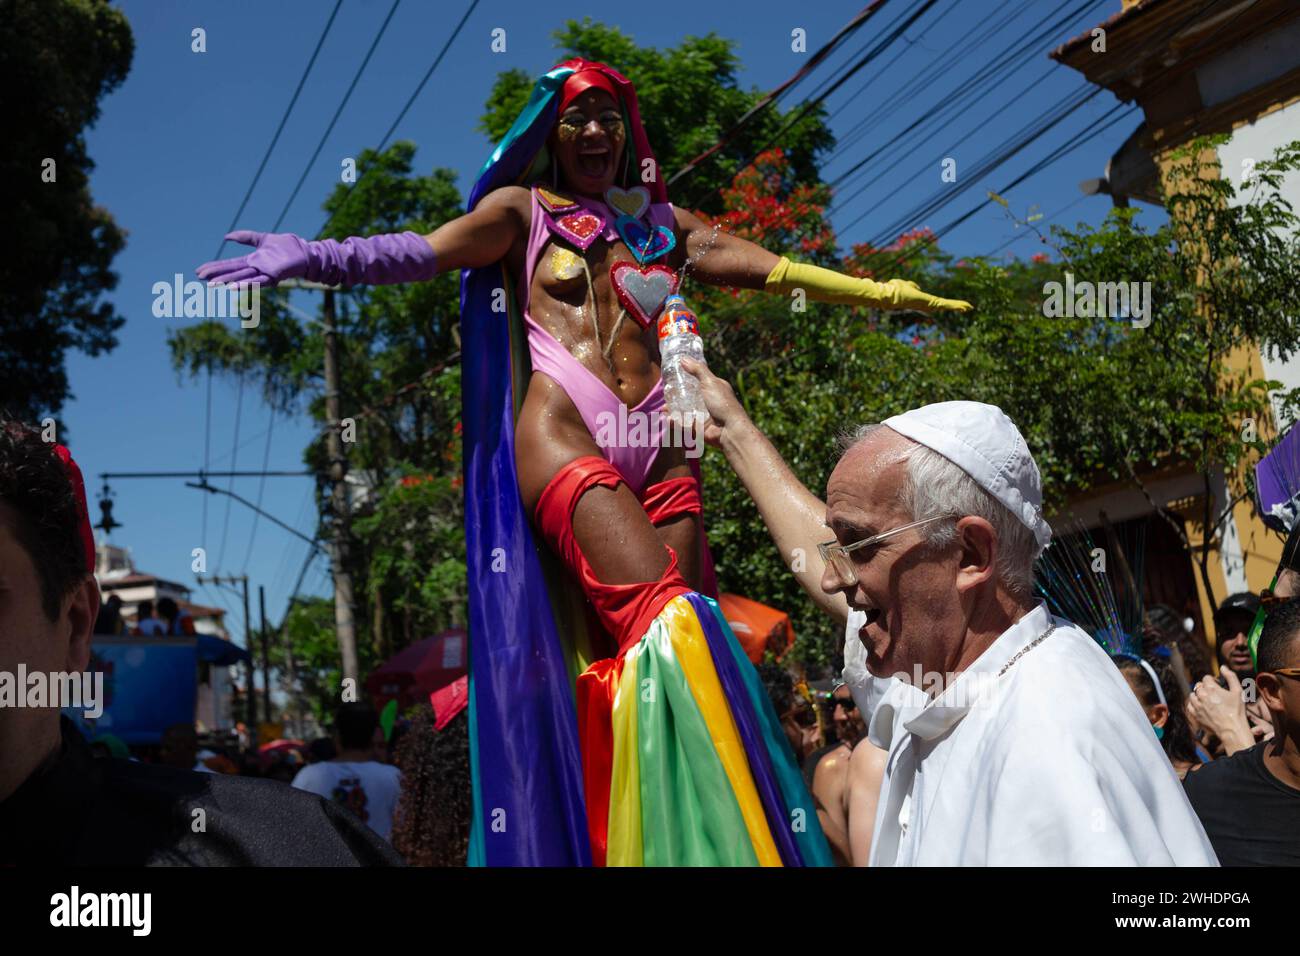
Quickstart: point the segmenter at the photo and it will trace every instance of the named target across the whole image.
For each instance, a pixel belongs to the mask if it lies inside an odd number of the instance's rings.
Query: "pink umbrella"
[[[375,669],[366,680],[365,685],[377,709],[382,709],[389,700],[396,699],[400,711],[429,700],[430,695],[467,673],[467,634],[463,629],[455,628],[415,642]]]

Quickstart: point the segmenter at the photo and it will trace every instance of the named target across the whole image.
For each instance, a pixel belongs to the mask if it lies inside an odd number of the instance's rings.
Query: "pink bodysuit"
[[[541,205],[535,188],[532,192],[532,218],[520,293],[533,371],[543,372],[561,386],[573,402],[594,438],[600,431],[602,421],[618,423],[620,406],[624,404],[600,378],[577,359],[548,332],[532,319],[529,308],[532,277],[543,250],[552,236],[552,215]],[[663,383],[661,378],[640,403],[625,414],[645,415],[653,428],[646,428],[647,442],[642,447],[629,447],[626,442],[616,442],[601,449],[602,456],[620,472],[633,492],[640,498],[659,449],[657,431],[664,407]],[[609,242],[621,241],[614,226],[616,215],[601,201],[575,196],[577,204],[603,215],[606,225],[602,238]],[[673,228],[674,217],[672,204],[652,204],[647,215],[651,224]]]

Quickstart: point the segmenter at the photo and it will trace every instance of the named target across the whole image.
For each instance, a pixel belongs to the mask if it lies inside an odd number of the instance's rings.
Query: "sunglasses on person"
[[[848,586],[856,583],[857,575],[853,553],[857,554],[856,560],[863,561],[870,557],[870,552],[864,550],[877,546],[890,538],[908,530],[941,520],[950,519],[954,515],[944,514],[916,521],[873,535],[862,540],[848,545],[841,545],[834,541],[820,543],[816,546],[823,561],[831,567],[841,584]]]

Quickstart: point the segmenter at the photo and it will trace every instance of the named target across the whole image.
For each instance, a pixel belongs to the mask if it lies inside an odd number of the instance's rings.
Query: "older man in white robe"
[[[693,362],[712,417],[704,438],[720,447],[755,501],[783,556],[809,555],[799,581],[819,605],[846,624],[845,676],[869,724],[869,739],[888,753],[870,848],[871,865],[1217,865],[1214,852],[1146,718],[1119,670],[1087,632],[1053,615],[1032,593],[1033,564],[1052,534],[1042,515],[1039,471],[1016,426],[996,407],[967,401],[930,405],[858,431],[830,477],[825,504],[804,488],[741,408],[727,384]]]

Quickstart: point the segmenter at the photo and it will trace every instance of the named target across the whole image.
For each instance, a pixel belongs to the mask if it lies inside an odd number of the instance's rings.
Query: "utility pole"
[[[264,587],[259,584],[258,589],[260,620],[260,640],[262,660],[263,694],[263,721],[269,724],[271,720],[270,671]]]
[[[343,678],[357,681],[359,676],[354,615],[352,578],[348,570],[349,550],[349,508],[346,481],[347,465],[340,428],[340,388],[334,294],[333,289],[325,289],[323,307],[324,365],[326,408],[328,423],[327,440],[328,476],[332,484],[331,498],[332,528],[330,551],[335,597],[336,633],[340,651]]]
[[[246,666],[247,695],[245,713],[245,721],[248,727],[250,739],[255,741],[257,728],[254,650],[253,646],[249,606],[248,579],[247,575],[215,575],[210,577],[196,576],[196,580],[201,584],[211,582],[219,586],[224,584],[229,586],[242,585],[242,596],[244,616],[246,648],[249,654],[249,660]]]

